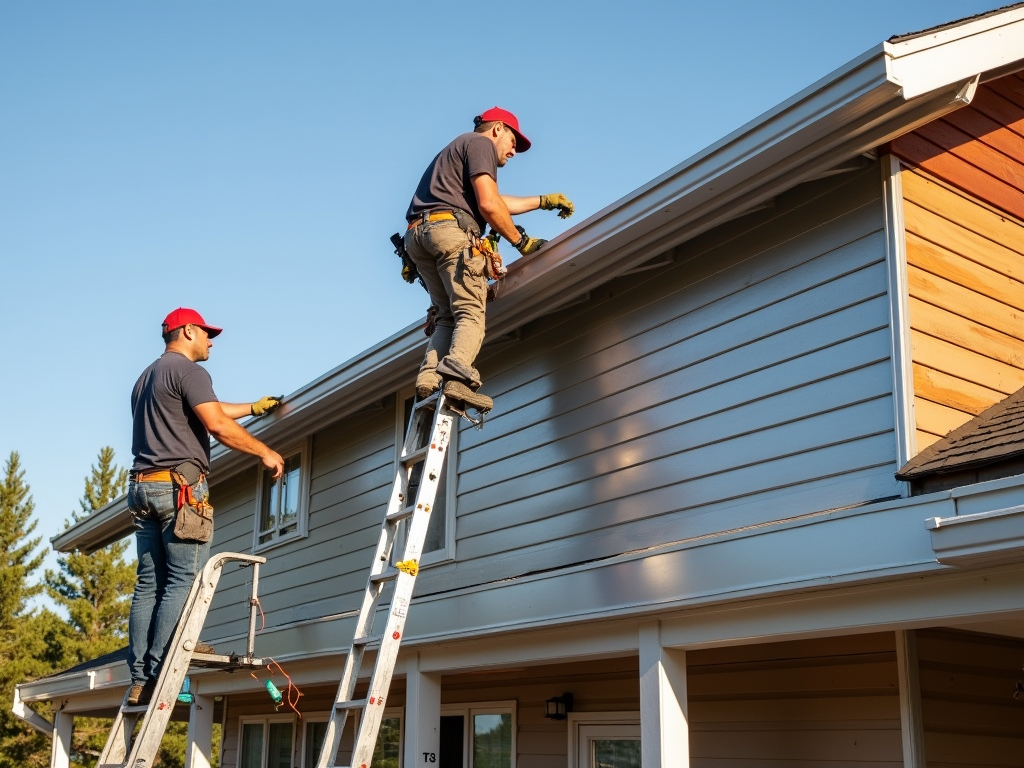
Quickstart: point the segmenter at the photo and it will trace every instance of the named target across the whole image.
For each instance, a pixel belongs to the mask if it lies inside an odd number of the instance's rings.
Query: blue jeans
[[[130,611],[128,660],[132,684],[155,684],[163,661],[195,578],[205,565],[209,555],[209,543],[181,540],[174,534],[176,493],[171,482],[131,482],[128,491],[128,505],[134,519],[138,557],[137,580]],[[209,492],[204,478],[192,488],[197,498]]]

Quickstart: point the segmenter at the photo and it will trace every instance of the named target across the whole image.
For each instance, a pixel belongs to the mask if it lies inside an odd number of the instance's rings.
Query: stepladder
[[[163,663],[152,697],[147,704],[129,705],[126,697],[114,719],[110,733],[97,764],[97,768],[149,768],[154,762],[189,669],[194,666],[229,668],[262,667],[264,660],[254,656],[254,641],[258,602],[257,597],[259,566],[267,561],[264,557],[224,552],[212,556],[194,581]],[[225,655],[195,652],[196,645],[224,567],[231,562],[253,569],[249,605],[249,626],[245,653]]]
[[[450,441],[460,415],[469,417],[449,405],[444,395],[439,392],[414,404],[398,463],[396,474],[364,592],[352,642],[347,655],[316,768],[369,768],[396,664],[429,523]],[[354,698],[361,665],[368,647],[376,647],[376,656],[365,696]],[[357,713],[350,760],[338,760],[344,726],[350,713]],[[386,590],[391,584],[390,599]]]

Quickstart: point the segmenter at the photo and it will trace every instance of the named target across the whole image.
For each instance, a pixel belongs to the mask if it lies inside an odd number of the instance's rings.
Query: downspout
[[[11,710],[16,717],[24,722],[36,731],[48,737],[52,737],[54,730],[53,724],[48,721],[37,713],[22,700],[20,694],[20,686],[15,686],[14,693],[13,705]]]

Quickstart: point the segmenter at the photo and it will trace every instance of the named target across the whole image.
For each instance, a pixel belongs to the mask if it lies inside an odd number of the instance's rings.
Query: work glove
[[[253,416],[260,417],[269,414],[278,408],[281,404],[283,400],[283,395],[281,396],[266,396],[251,404],[251,412]]]
[[[518,243],[512,245],[524,256],[531,254],[535,252],[548,242],[547,240],[529,237],[522,226],[516,225],[516,229],[520,233],[521,237]]]
[[[558,210],[558,216],[563,219],[569,218],[574,212],[574,204],[561,193],[552,193],[554,194],[540,196],[540,208],[544,210]]]

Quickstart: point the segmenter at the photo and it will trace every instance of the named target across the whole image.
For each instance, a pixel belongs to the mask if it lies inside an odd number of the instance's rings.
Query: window
[[[454,537],[456,500],[455,495],[455,481],[449,482],[449,477],[454,477],[454,473],[449,471],[449,467],[456,467],[458,430],[454,429],[446,453],[445,465],[441,473],[437,493],[429,522],[420,565],[424,565],[454,559],[455,545]],[[397,472],[398,461],[410,420],[414,397],[406,395],[398,398],[400,408],[396,422],[396,455],[395,464]],[[410,496],[415,493],[423,463],[414,466],[410,492]]]
[[[384,713],[375,746],[371,764],[375,768],[402,768],[402,718],[400,709],[387,708]],[[316,766],[326,733],[327,721],[325,717],[314,716],[305,721],[302,768],[312,768]],[[350,762],[355,729],[358,722],[358,712],[353,712],[347,717],[335,765],[346,765]]]
[[[473,704],[463,708],[446,707],[442,710],[439,768],[514,768],[516,749],[515,702],[490,702]]]
[[[309,494],[309,441],[305,440],[302,444],[282,453],[285,464],[283,476],[275,480],[265,468],[260,471],[256,505],[257,515],[254,537],[254,551],[268,548],[284,541],[305,536],[307,532],[308,498]]]
[[[241,722],[239,768],[293,768],[294,722],[293,718],[283,719],[266,718],[258,720],[248,720]]]
[[[569,768],[641,768],[641,752],[639,712],[597,712],[592,713],[570,713],[568,718],[569,754]]]

